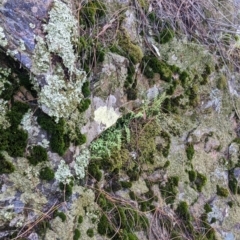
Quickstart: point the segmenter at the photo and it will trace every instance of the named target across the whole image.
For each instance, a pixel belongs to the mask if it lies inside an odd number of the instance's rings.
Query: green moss
[[[191,220],[191,216],[189,210],[188,204],[186,202],[182,201],[178,204],[176,211],[176,212],[180,218],[184,220],[185,221],[189,221]]]
[[[80,15],[79,14],[80,23],[82,24],[86,24],[87,26],[91,26],[95,24],[96,18],[99,18],[105,16],[106,7],[105,7],[104,3],[98,0],[91,0],[93,1],[89,1],[86,5],[84,5],[79,13]]]
[[[78,222],[80,225],[83,221],[83,216],[81,214],[78,218]]]
[[[195,152],[194,147],[192,143],[188,143],[186,147],[186,152],[187,158],[190,162],[191,161],[193,157]]]
[[[218,238],[216,238],[214,229],[212,228],[211,227],[208,222],[207,219],[207,214],[202,214],[201,219],[202,227],[204,231],[206,239],[211,240],[215,240]]]
[[[226,76],[222,75],[224,74],[219,74],[221,75],[217,78],[217,88],[221,90],[227,89],[227,81]]]
[[[139,179],[140,169],[139,170],[138,166],[135,165],[133,168],[134,169],[129,169],[127,172],[128,177],[129,175],[130,181],[137,181]]]
[[[81,232],[77,229],[75,229],[74,232],[73,240],[76,240],[80,239],[81,236]]]
[[[102,177],[102,173],[99,169],[99,167],[96,163],[92,162],[90,162],[88,166],[88,172],[90,175],[90,176],[94,178],[98,181],[100,181]]]
[[[169,167],[170,165],[170,161],[168,161],[170,160],[166,161],[163,167],[165,169]]]
[[[194,182],[196,179],[197,175],[195,171],[191,170],[189,171],[188,172],[190,182]]]
[[[174,36],[175,35],[173,30],[169,28],[166,28],[162,30],[159,35],[155,37],[155,40],[161,44],[164,44],[172,40]]]
[[[168,182],[163,187],[161,184],[159,185],[160,191],[167,204],[173,204],[174,201],[178,192],[177,186],[178,188],[179,177],[175,176],[173,176],[168,178]]]
[[[232,208],[234,204],[233,201],[229,201],[228,203],[227,201],[228,206],[231,208]]]
[[[127,181],[121,181],[120,183],[123,188],[131,188],[132,187],[132,183]]]
[[[210,222],[211,224],[216,222],[218,220],[214,217],[213,217]]]
[[[229,193],[227,189],[219,186],[220,185],[215,186],[217,187],[217,195],[220,196],[224,197],[228,197]]]
[[[100,235],[111,235],[111,234],[113,231],[111,225],[110,225],[107,217],[103,214],[100,219],[97,227],[97,230]]]
[[[180,80],[183,87],[186,87],[187,83],[189,79],[189,75],[186,71],[182,71],[179,76],[179,80]]]
[[[91,227],[90,229],[88,229],[86,233],[87,233],[87,234],[91,239],[94,235],[94,231]]]
[[[152,78],[154,77],[154,73],[158,73],[163,81],[170,82],[172,78],[172,72],[170,66],[168,65],[164,62],[159,60],[157,57],[153,56],[144,56],[142,60],[141,68],[144,75],[148,78]]]
[[[98,63],[102,63],[104,61],[105,55],[105,51],[99,47],[97,47],[96,54],[96,59]]]
[[[228,176],[228,186],[230,190],[233,194],[236,194],[238,191],[239,185],[238,187],[238,182],[234,175],[234,168],[230,170],[229,169]]]
[[[87,82],[84,82],[82,88],[82,92],[84,96],[85,97],[89,97],[90,93],[90,85],[89,81],[85,81]]]
[[[63,155],[69,146],[69,140],[68,136],[64,133],[65,124],[65,121],[62,119],[60,119],[58,123],[55,122],[53,118],[50,117],[42,112],[40,112],[37,120],[40,126],[50,134],[50,146],[52,150],[52,151],[57,153],[61,156]]]
[[[45,167],[41,169],[40,172],[40,178],[44,180],[50,181],[50,180],[54,179],[54,175],[55,175],[53,170],[48,167]]]
[[[127,98],[129,101],[134,100],[138,99],[137,98],[138,93],[137,89],[131,88],[129,88],[126,90]]]
[[[14,89],[12,84],[8,82],[6,82],[2,85],[4,85],[4,90],[1,92],[0,97],[1,98],[7,101],[10,100],[13,94]]]
[[[204,209],[206,213],[212,212],[212,208],[211,208],[210,204],[206,203],[204,206]]]
[[[206,185],[207,180],[206,176],[205,176],[202,174],[198,172],[197,171],[197,176],[195,182],[196,187],[199,192],[201,192],[203,187]]]
[[[140,63],[143,57],[143,53],[141,48],[139,46],[132,43],[130,37],[127,33],[127,32],[123,30],[123,32],[118,34],[119,41],[119,45],[122,49],[123,53],[124,51],[124,56],[128,56],[128,57],[132,62],[134,64]]]
[[[82,99],[79,105],[78,104],[78,109],[80,113],[82,113],[86,111],[89,107],[91,103],[91,100],[89,99]]]
[[[77,136],[76,137],[74,140],[74,142],[76,146],[81,145],[85,143],[86,143],[87,139],[86,135],[82,134],[78,131],[76,131]]]
[[[1,152],[0,155],[0,174],[6,174],[14,172],[15,169],[13,164],[5,159],[4,155]]]
[[[33,146],[33,147],[30,151],[31,156],[28,157],[29,162],[33,165],[37,165],[40,162],[48,161],[46,160],[48,159],[46,149],[41,146],[37,145],[38,146]]]
[[[59,217],[62,221],[63,222],[67,221],[66,220],[66,215],[62,212],[60,212],[56,210],[53,215],[54,219],[55,217]]]
[[[63,184],[62,181],[59,185],[60,190],[64,191],[66,197],[70,197],[72,194],[72,188],[73,184],[72,183],[68,184]]]

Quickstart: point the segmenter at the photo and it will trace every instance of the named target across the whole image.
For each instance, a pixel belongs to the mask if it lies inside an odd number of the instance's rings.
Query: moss
[[[103,214],[100,219],[97,227],[97,230],[100,235],[111,235],[112,231],[113,231],[111,225],[110,225],[107,217]]]
[[[236,194],[238,191],[239,186],[238,188],[238,182],[234,175],[234,168],[228,171],[228,186],[230,190],[233,194]]]
[[[90,229],[88,229],[86,233],[87,233],[87,234],[91,239],[94,235],[94,231],[91,227]]]
[[[169,167],[170,165],[170,161],[168,161],[170,160],[166,161],[163,167],[165,169]]]
[[[72,183],[68,184],[63,184],[62,181],[59,185],[60,190],[64,191],[65,195],[65,197],[70,197],[72,194],[72,188],[73,184]]]
[[[74,140],[75,145],[81,145],[85,143],[86,143],[87,139],[86,135],[79,133],[81,132],[76,132],[77,134],[76,138],[74,139],[75,141]]]
[[[64,133],[65,123],[66,122],[62,119],[59,119],[59,121],[57,124],[54,120],[54,118],[52,118],[42,112],[40,112],[38,117],[37,120],[39,125],[50,134],[50,146],[52,150],[52,151],[57,153],[61,156],[63,155],[69,146],[69,140],[68,136]]]
[[[173,30],[169,28],[166,28],[162,30],[159,35],[155,37],[155,40],[161,44],[164,44],[172,40],[174,36],[175,35]]]
[[[202,174],[198,172],[197,171],[197,176],[195,182],[196,187],[199,192],[201,192],[203,187],[206,185],[207,180],[206,176],[205,176]]]
[[[102,177],[102,173],[99,169],[99,167],[96,163],[92,162],[90,162],[90,164],[88,166],[88,172],[90,175],[91,176],[97,180],[98,181],[100,181]]]
[[[28,157],[29,162],[33,165],[37,165],[40,162],[48,161],[46,160],[48,159],[46,149],[41,146],[37,145],[38,146],[33,146],[33,147],[30,151],[31,156]]]
[[[121,181],[120,183],[123,188],[131,188],[132,187],[132,183],[127,181]]]
[[[62,212],[60,212],[56,210],[53,215],[54,218],[59,217],[62,221],[63,222],[67,221],[66,220],[66,215]]]
[[[212,228],[211,227],[208,222],[207,219],[207,214],[202,214],[201,219],[202,227],[204,231],[206,239],[211,240],[215,240],[218,238],[216,238],[214,229]]]
[[[5,159],[4,155],[1,152],[0,155],[0,174],[8,174],[14,172],[15,169],[13,164]]]
[[[81,214],[78,218],[78,222],[80,225],[83,221],[83,216]]]
[[[10,100],[13,94],[14,89],[11,83],[7,82],[6,82],[3,84],[4,90],[1,92],[0,97],[1,98],[7,101]]]
[[[134,169],[129,169],[127,172],[128,177],[129,175],[130,181],[137,181],[139,178],[140,170],[139,170],[138,166],[135,165],[133,168]]]
[[[136,100],[137,99],[138,91],[138,90],[133,88],[129,88],[126,90],[127,98],[129,101],[132,100]]]
[[[218,220],[214,217],[213,217],[210,222],[210,224],[214,223]]]
[[[96,54],[96,59],[98,63],[102,63],[104,61],[105,55],[105,51],[99,47],[97,47]]]
[[[141,48],[137,45],[133,44],[130,39],[130,37],[127,33],[127,32],[123,30],[123,32],[118,34],[119,41],[119,45],[122,49],[124,53],[124,55],[128,57],[132,62],[134,64],[140,63],[143,57],[143,53]]]
[[[76,240],[80,239],[81,236],[81,232],[77,229],[75,229],[74,232],[73,240]]]
[[[40,170],[40,175],[39,175],[41,179],[49,181],[53,179],[54,179],[54,175],[55,175],[53,170],[48,167],[45,167]]]
[[[178,192],[177,187],[178,187],[179,177],[175,176],[171,176],[173,177],[168,178],[168,182],[163,187],[161,184],[159,185],[160,191],[167,204],[173,204],[174,201]]]
[[[180,80],[183,87],[186,87],[187,82],[189,79],[189,75],[186,71],[182,71],[179,76],[179,80]]]
[[[142,61],[141,68],[144,75],[148,78],[152,78],[154,77],[154,73],[158,73],[163,81],[170,82],[172,78],[172,72],[169,65],[168,65],[164,62],[159,60],[157,57],[153,56],[144,56]]]
[[[206,203],[204,206],[204,209],[206,213],[212,212],[212,208],[211,208],[210,204]]]
[[[220,196],[224,197],[228,197],[229,193],[227,189],[219,186],[220,185],[215,186],[217,187],[217,195]]]
[[[194,182],[196,179],[197,175],[195,171],[191,170],[192,171],[188,171],[189,178],[190,182]]]
[[[227,88],[227,81],[226,76],[223,75],[223,74],[219,74],[221,75],[217,78],[217,88],[221,90],[223,90]]]
[[[89,99],[82,99],[79,105],[78,104],[78,109],[80,113],[82,113],[86,111],[89,107],[91,103],[91,100]]]
[[[90,93],[90,85],[89,81],[85,81],[87,82],[84,82],[82,88],[82,92],[84,96],[85,97],[89,97]]]
[[[191,220],[191,216],[189,210],[188,204],[186,202],[182,201],[178,204],[176,211],[176,212],[180,218],[184,220],[185,221],[189,221]]]
[[[79,13],[80,14],[79,19],[80,19],[80,23],[85,24],[88,26],[91,26],[95,24],[96,18],[99,18],[105,16],[106,7],[103,2],[102,2],[98,0],[91,0],[93,1],[89,1],[86,5],[84,5]]]
[[[233,201],[229,201],[228,203],[227,201],[228,206],[231,208],[232,208],[234,204]]]
[[[135,234],[131,233],[127,233],[125,238],[123,239],[126,240],[138,240],[137,236]]]
[[[185,150],[186,152],[187,158],[190,162],[191,161],[193,157],[195,152],[194,147],[192,143],[188,143]]]

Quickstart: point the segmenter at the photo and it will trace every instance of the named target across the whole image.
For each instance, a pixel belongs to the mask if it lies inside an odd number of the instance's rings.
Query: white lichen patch
[[[7,46],[8,43],[5,35],[4,32],[3,28],[0,26],[0,45],[3,47]]]
[[[50,54],[47,49],[47,45],[45,43],[43,38],[39,36],[38,35],[35,39],[37,43],[35,47],[33,58],[31,71],[35,74],[42,74],[48,71],[50,66]]]
[[[83,149],[80,154],[76,157],[75,166],[74,166],[76,177],[79,179],[83,179],[85,176],[85,169],[87,166],[89,162],[90,157],[90,153],[88,149]]]
[[[102,124],[106,127],[104,128],[108,128],[114,124],[120,116],[120,114],[115,111],[113,107],[102,106],[102,107],[97,108],[94,113],[94,120],[100,124]]]
[[[46,38],[48,46],[49,51],[58,55],[62,58],[64,65],[68,68],[70,72],[73,72],[75,68],[75,63],[76,59],[73,48],[72,42],[75,36],[77,28],[77,22],[73,15],[71,9],[67,5],[60,1],[56,0],[53,2],[53,6],[49,14],[49,21],[47,25],[44,25],[44,30],[47,34]]]
[[[69,184],[71,180],[71,179],[73,176],[69,167],[64,161],[65,160],[61,160],[57,170],[55,174],[56,181],[57,180],[65,184]]]
[[[59,66],[57,70],[59,74],[50,75],[50,74],[46,76],[46,80],[47,84],[44,86],[39,94],[39,102],[44,112],[51,116],[56,117],[56,122],[60,118],[68,118],[76,109],[81,100],[82,96],[82,85],[85,80],[85,76],[84,72],[79,72],[82,76],[82,81],[78,81],[74,82],[70,81],[68,82],[64,81],[62,69]]]

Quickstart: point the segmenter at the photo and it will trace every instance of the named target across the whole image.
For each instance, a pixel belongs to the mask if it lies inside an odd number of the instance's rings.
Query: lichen
[[[105,128],[108,128],[114,124],[119,117],[121,115],[115,111],[113,107],[102,106],[102,107],[97,108],[94,113],[94,120],[100,124],[106,125],[105,126]]]
[[[4,29],[0,26],[0,44],[2,47],[6,47],[8,43],[6,37],[4,33]]]
[[[63,63],[68,69],[71,73],[75,70],[75,65],[76,57],[74,53],[72,42],[76,34],[77,26],[77,22],[72,13],[71,9],[65,4],[58,0],[53,1],[53,6],[49,13],[49,20],[48,24],[44,25],[44,30],[47,34],[46,38],[49,52],[55,53],[61,57],[63,61]]]
[[[83,179],[85,176],[85,169],[87,166],[89,162],[90,154],[89,150],[87,149],[83,149],[80,153],[76,158],[75,166],[74,167],[76,175],[77,178],[79,179]]]
[[[61,160],[57,170],[55,174],[56,181],[57,180],[65,184],[69,184],[71,181],[71,179],[73,176],[69,167],[65,162],[64,160]]]

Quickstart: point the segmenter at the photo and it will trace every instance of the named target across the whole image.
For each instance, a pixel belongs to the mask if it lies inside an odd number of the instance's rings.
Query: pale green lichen
[[[71,179],[73,176],[69,167],[65,162],[64,160],[61,160],[57,170],[55,174],[56,181],[57,180],[65,184],[69,184],[71,180]]]
[[[114,124],[120,116],[120,114],[115,111],[113,107],[102,106],[102,107],[97,108],[94,113],[94,120],[100,124],[106,125],[104,126],[107,128],[108,128]]]
[[[69,70],[72,73],[75,69],[76,55],[75,57],[72,41],[76,34],[77,26],[77,22],[72,13],[71,9],[65,4],[60,1],[56,0],[53,2],[53,6],[49,14],[49,21],[47,25],[44,25],[44,30],[47,34],[46,38],[48,46],[49,51],[58,55],[62,58],[64,64]]]
[[[8,43],[5,35],[4,32],[3,28],[0,26],[0,45],[3,47],[7,46]]]
[[[0,118],[0,124],[1,128],[5,129],[9,127],[10,125],[8,121],[5,116],[7,112],[7,101],[5,101],[2,99],[0,99],[0,113],[1,111]]]

